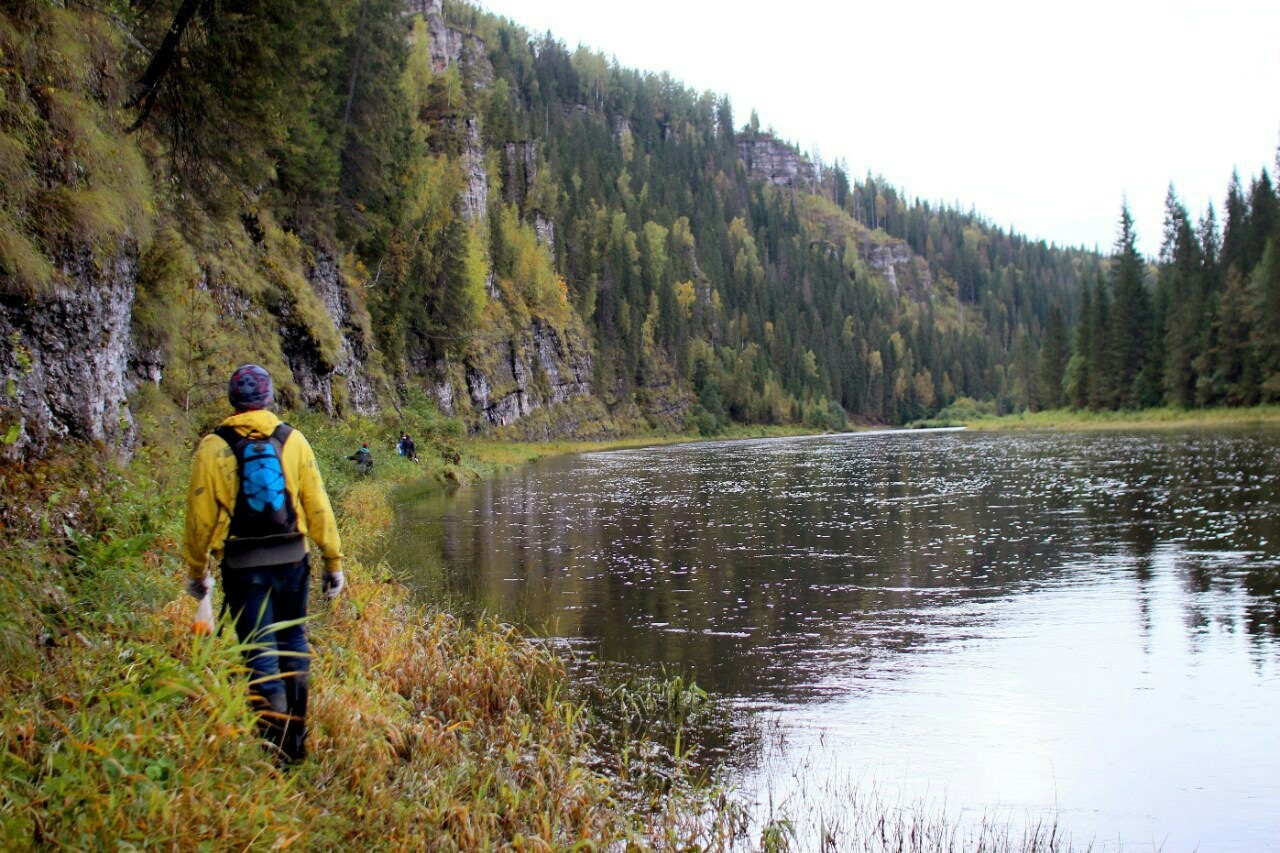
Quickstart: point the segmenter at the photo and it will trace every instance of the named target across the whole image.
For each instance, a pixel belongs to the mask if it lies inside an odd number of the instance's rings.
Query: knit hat
[[[256,364],[246,364],[237,368],[230,378],[228,389],[228,400],[237,411],[261,409],[267,408],[273,401],[273,389],[270,376],[264,368]]]

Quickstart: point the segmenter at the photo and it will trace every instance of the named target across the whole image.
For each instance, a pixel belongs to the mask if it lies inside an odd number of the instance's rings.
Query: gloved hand
[[[198,601],[206,597],[211,590],[214,581],[210,575],[206,575],[201,578],[188,578],[186,582],[186,593]]]
[[[325,571],[323,575],[322,589],[325,596],[331,600],[337,597],[345,585],[344,571]]]

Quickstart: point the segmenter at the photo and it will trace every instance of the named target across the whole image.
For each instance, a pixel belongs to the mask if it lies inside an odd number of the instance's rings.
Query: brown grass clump
[[[586,769],[584,734],[574,711],[550,698],[565,673],[556,659],[494,622],[469,627],[445,613],[430,614],[406,604],[407,590],[374,576],[353,583],[349,600],[340,602],[314,637],[319,654],[313,678],[318,687],[313,722],[318,776],[332,780],[339,790],[357,792],[365,810],[354,838],[373,845],[394,837],[396,846],[477,849],[508,842],[531,849],[554,848],[623,834],[626,825],[614,810],[608,781]]]

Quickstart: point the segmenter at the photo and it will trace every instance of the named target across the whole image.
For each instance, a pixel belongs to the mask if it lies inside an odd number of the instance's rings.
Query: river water
[[[701,687],[732,700],[747,725],[766,734],[734,766],[734,782],[760,822],[781,815],[806,825],[838,823],[849,790],[892,810],[944,814],[948,820],[1021,826],[1056,822],[1078,844],[1099,850],[1240,851],[1280,848],[1280,430],[987,434],[952,431],[897,432],[694,444],[565,456],[522,468],[506,476],[403,506],[392,563],[445,596],[588,649],[600,658],[691,671]]]

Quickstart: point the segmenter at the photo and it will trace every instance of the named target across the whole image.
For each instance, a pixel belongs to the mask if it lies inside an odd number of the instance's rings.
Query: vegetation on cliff
[[[237,360],[257,359],[279,374],[285,404],[338,412],[372,411],[419,386],[477,426],[501,423],[588,393],[621,423],[722,429],[729,421],[840,427],[847,418],[893,423],[927,415],[965,394],[1012,411],[1032,400],[1026,372],[1057,302],[1071,315],[1078,280],[1092,277],[1101,259],[1007,234],[973,215],[910,201],[872,177],[852,184],[841,165],[813,164],[752,121],[737,127],[728,100],[530,34],[464,3],[406,5],[402,0],[328,0],[318,3],[213,4],[189,0],[65,7],[50,1],[5,6],[0,144],[7,150],[0,273],[10,293],[79,283],[68,257],[125,258],[137,268],[130,381],[156,382],[190,414],[212,399],[212,382]],[[761,169],[763,159],[798,163],[786,180]]]

